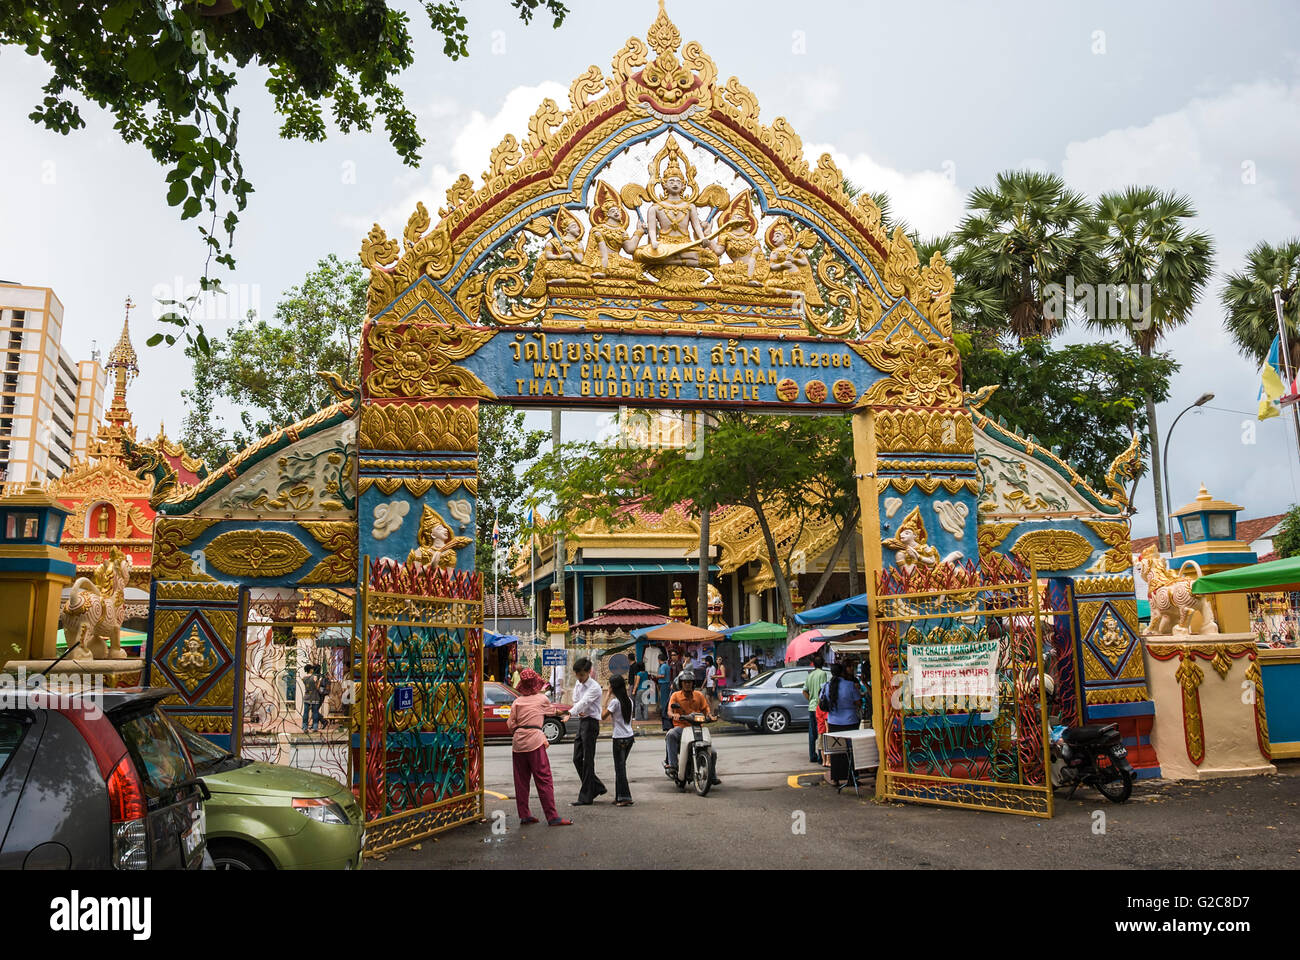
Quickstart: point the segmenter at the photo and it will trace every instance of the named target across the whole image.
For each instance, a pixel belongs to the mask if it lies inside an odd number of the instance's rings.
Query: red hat
[[[546,681],[531,668],[525,668],[520,673],[520,678],[516,688],[521,695],[531,695],[540,692],[546,685]]]

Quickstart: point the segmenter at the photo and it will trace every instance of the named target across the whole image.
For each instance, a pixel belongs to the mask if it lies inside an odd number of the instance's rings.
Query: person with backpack
[[[827,714],[827,733],[858,729],[861,723],[861,690],[857,682],[841,662],[832,665],[830,678],[819,693],[819,705]],[[842,752],[831,754],[830,779],[837,784],[849,778],[847,753]]]

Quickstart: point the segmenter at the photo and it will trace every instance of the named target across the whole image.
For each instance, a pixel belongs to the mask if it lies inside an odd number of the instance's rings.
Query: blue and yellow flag
[[[1279,368],[1279,339],[1275,336],[1269,354],[1261,369],[1261,385],[1259,393],[1258,420],[1263,420],[1279,416],[1281,411],[1279,400],[1285,391]]]

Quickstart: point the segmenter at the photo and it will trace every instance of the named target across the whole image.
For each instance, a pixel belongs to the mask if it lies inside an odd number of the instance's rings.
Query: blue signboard
[[[567,663],[567,650],[560,648],[544,648],[542,651],[542,664],[545,666],[565,666]]]
[[[573,327],[501,331],[461,363],[501,400],[516,405],[554,406],[560,398],[566,408],[616,405],[682,408],[742,405],[781,411],[829,411],[852,408],[865,389],[882,377],[882,373],[843,341],[761,329],[739,338],[722,334],[682,334],[636,331],[588,332]]]
[[[414,688],[411,686],[399,686],[395,688],[396,705],[396,709],[401,710],[408,710],[413,708],[414,704]]]

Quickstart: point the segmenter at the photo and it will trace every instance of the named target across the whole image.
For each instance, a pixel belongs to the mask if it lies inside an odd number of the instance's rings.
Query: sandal
[[[572,825],[574,822],[566,818],[558,817],[547,821],[549,826],[563,826]]]
[[[621,807],[625,807],[634,805],[634,801],[629,799],[625,800],[621,800],[615,801],[614,806]]]
[[[525,825],[538,823],[539,819],[535,817],[531,816],[526,818],[522,818],[520,821],[520,825]]]

